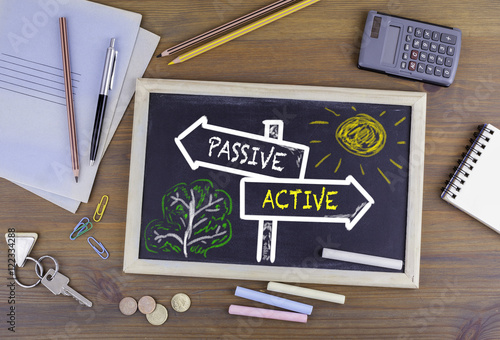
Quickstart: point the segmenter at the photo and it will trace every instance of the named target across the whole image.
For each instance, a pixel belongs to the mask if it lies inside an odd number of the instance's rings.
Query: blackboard
[[[415,93],[255,84],[200,82],[141,79],[137,85],[124,268],[125,272],[284,281],[418,287],[418,275],[425,116],[425,94]],[[401,271],[320,258],[323,247],[401,260],[405,265]]]

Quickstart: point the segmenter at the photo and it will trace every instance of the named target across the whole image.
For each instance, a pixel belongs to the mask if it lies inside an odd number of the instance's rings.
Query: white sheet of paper
[[[0,114],[0,176],[15,182],[78,201],[88,202],[98,166],[89,166],[89,150],[105,56],[111,38],[115,38],[118,55],[114,86],[119,91],[110,91],[107,106],[108,113],[115,110],[138,33],[142,15],[82,0],[26,0],[20,1],[0,0],[0,100],[2,104]],[[59,17],[67,17],[70,56],[74,93],[75,116],[80,164],[80,181],[76,184],[71,168],[68,127],[63,80],[59,25]],[[108,133],[111,119],[105,119],[103,131]]]
[[[135,87],[136,79],[142,77],[158,45],[160,38],[159,36],[141,28],[134,48],[129,66],[126,75],[124,83],[118,102],[115,113],[108,116],[113,117],[108,135],[103,148],[104,152],[108,147],[115,132],[135,91]],[[16,183],[25,189],[73,213],[76,212],[81,202],[24,185]]]

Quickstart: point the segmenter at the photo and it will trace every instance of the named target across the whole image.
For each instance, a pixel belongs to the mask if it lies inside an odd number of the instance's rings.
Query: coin
[[[172,308],[176,311],[179,312],[183,312],[187,311],[190,307],[191,305],[191,301],[189,297],[189,296],[183,293],[179,293],[175,295],[174,295],[171,301]]]
[[[122,314],[127,315],[131,315],[135,313],[137,309],[137,303],[135,299],[131,297],[126,297],[121,300],[119,304],[119,308]]]
[[[145,315],[149,323],[153,325],[161,325],[167,320],[168,316],[168,312],[166,308],[162,305],[160,304],[156,304],[156,306],[153,312]]]
[[[144,296],[139,299],[138,304],[138,308],[141,313],[146,314],[152,313],[155,309],[156,303],[154,299],[150,296]]]

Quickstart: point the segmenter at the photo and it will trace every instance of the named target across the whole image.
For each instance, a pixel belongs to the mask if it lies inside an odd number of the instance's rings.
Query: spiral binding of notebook
[[[462,154],[462,159],[458,159],[458,166],[453,168],[455,172],[450,174],[450,180],[445,182],[447,187],[442,188],[441,198],[475,218],[484,223],[496,231],[500,233],[500,209],[496,206],[498,201],[497,194],[500,189],[500,182],[497,175],[500,164],[500,130],[489,124],[478,126],[479,132],[474,133],[474,138],[470,139],[471,144],[466,147],[467,152]]]
[[[446,187],[442,188],[443,192],[441,196],[448,195],[455,199],[461,188],[465,184],[470,173],[481,156],[483,151],[486,147],[491,137],[495,132],[486,124],[478,126],[479,133],[475,131],[474,135],[475,139],[471,138],[470,140],[471,144],[466,146],[467,152],[462,154],[462,158],[457,161],[460,166],[452,168],[455,172],[449,174],[450,180],[445,181]]]

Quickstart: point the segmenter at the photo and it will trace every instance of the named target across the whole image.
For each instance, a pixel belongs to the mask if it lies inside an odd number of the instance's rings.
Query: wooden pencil
[[[179,44],[167,49],[156,57],[164,57],[175,53],[211,38],[254,20],[259,18],[276,10],[286,5],[298,1],[296,0],[280,0],[236,19],[230,22],[226,23],[211,30],[194,37]]]
[[[279,11],[263,18],[257,21],[247,25],[233,32],[227,34],[223,36],[181,55],[168,64],[168,65],[181,63],[221,45],[243,35],[251,32],[257,29],[304,8],[313,4],[321,0],[303,0]]]
[[[66,18],[62,16],[59,20],[60,28],[62,57],[65,89],[68,126],[70,143],[70,147],[72,167],[76,182],[78,182],[79,172],[79,162],[77,141],[75,124],[74,109],[72,87],[70,63],[68,38]]]

